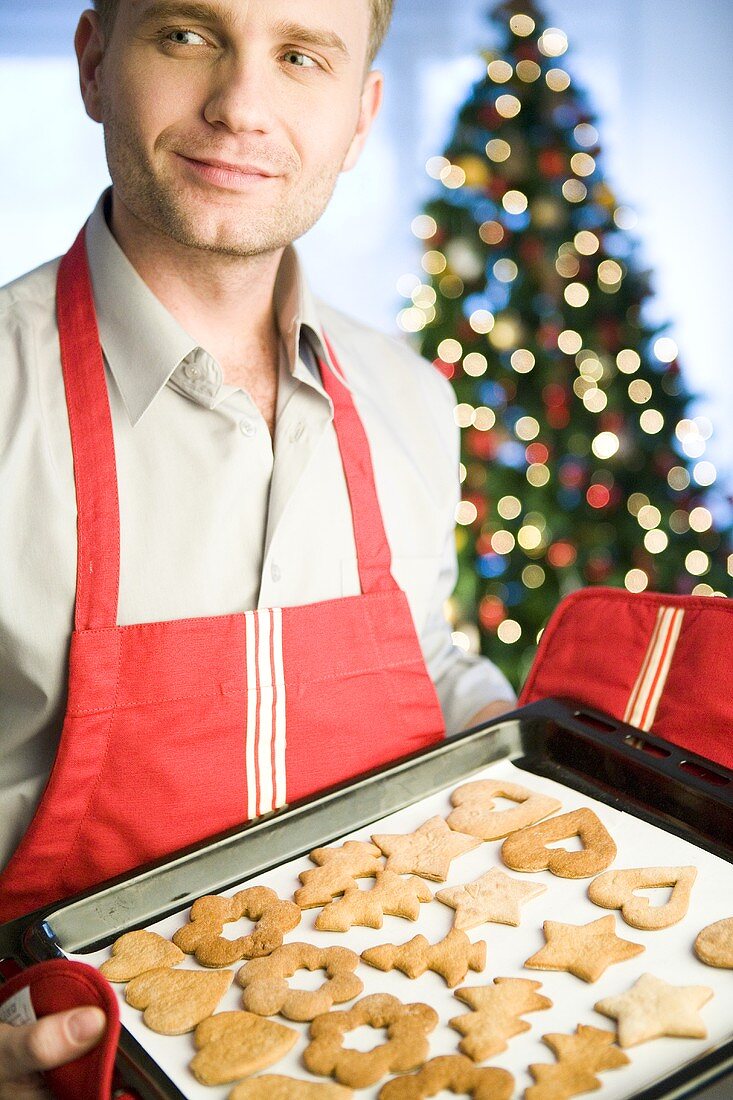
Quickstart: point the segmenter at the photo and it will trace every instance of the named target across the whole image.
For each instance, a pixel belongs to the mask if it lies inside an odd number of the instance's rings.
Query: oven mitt
[[[23,1023],[57,1012],[88,1005],[101,1006],[107,1017],[107,1028],[98,1045],[73,1062],[46,1072],[44,1076],[56,1100],[110,1100],[115,1056],[120,1029],[119,1007],[116,996],[107,980],[95,969],[85,964],[64,959],[56,959],[40,963],[20,972],[0,987],[0,1021]]]

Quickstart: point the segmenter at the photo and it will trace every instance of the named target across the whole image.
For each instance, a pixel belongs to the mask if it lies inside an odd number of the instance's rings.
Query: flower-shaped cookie
[[[282,944],[284,934],[296,926],[301,918],[301,909],[291,901],[282,901],[272,889],[260,886],[238,891],[232,897],[206,896],[198,899],[191,908],[189,922],[174,934],[173,941],[185,953],[194,955],[201,965],[209,967],[223,967],[244,958],[253,958],[270,954],[274,949]],[[254,930],[248,935],[229,940],[222,935],[224,924],[244,918],[257,922]]]
[[[358,955],[349,949],[338,946],[321,948],[307,943],[290,943],[274,950],[270,956],[257,958],[246,963],[237,973],[236,981],[244,990],[242,1001],[244,1008],[259,1015],[268,1016],[280,1013],[288,1019],[299,1021],[312,1020],[315,1016],[328,1012],[334,1003],[343,1003],[359,995],[363,989],[363,983],[354,973],[359,961]],[[291,989],[287,980],[299,970],[313,971],[323,969],[326,973],[326,981],[316,990]]]
[[[421,1065],[429,1054],[428,1035],[438,1024],[438,1014],[426,1004],[404,1004],[389,994],[375,994],[362,998],[348,1011],[331,1011],[314,1019],[310,1027],[311,1042],[302,1055],[309,1072],[325,1076],[332,1075],[341,1083],[356,1088],[364,1088],[377,1082],[388,1072],[405,1072]],[[367,1052],[342,1048],[344,1034],[364,1025],[387,1030],[387,1041]]]

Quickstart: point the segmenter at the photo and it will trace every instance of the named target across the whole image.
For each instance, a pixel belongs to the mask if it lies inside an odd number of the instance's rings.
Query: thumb
[[[89,1006],[47,1016],[29,1025],[3,1027],[0,1033],[0,1081],[11,1081],[27,1073],[51,1069],[76,1059],[93,1047],[100,1039],[106,1026],[106,1016],[100,1008]]]

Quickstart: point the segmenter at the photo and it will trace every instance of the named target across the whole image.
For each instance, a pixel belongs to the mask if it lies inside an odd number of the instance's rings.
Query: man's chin
[[[164,209],[158,208],[154,214],[145,220],[160,234],[191,250],[240,257],[252,256],[275,251],[284,247],[289,241],[282,231],[282,227],[261,227],[257,229],[250,224],[248,231],[242,232],[249,219],[245,213],[237,216],[194,218],[182,210],[171,207]]]
[[[136,219],[158,234],[189,250],[242,258],[273,253],[281,250],[307,232],[318,219],[322,211],[319,202],[303,203],[302,209],[295,208],[282,201],[275,210],[271,201],[264,204],[251,197],[235,204],[230,201],[223,202],[209,191],[196,188],[194,193],[187,187],[158,179],[154,186],[151,178],[146,187],[124,188],[132,193],[129,203],[123,193],[123,202]]]
[[[227,228],[220,228],[214,232],[188,231],[168,234],[179,244],[190,249],[204,252],[243,258],[275,252],[285,247],[290,241],[278,235],[243,235],[239,232],[234,232]]]

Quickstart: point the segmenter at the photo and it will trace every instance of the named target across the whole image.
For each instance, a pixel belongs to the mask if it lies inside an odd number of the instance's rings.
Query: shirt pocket
[[[418,635],[432,612],[441,566],[441,559],[437,556],[392,556],[392,574],[397,584],[406,594]],[[353,558],[341,559],[342,596],[349,596],[357,594],[361,591],[358,572],[357,560]]]

